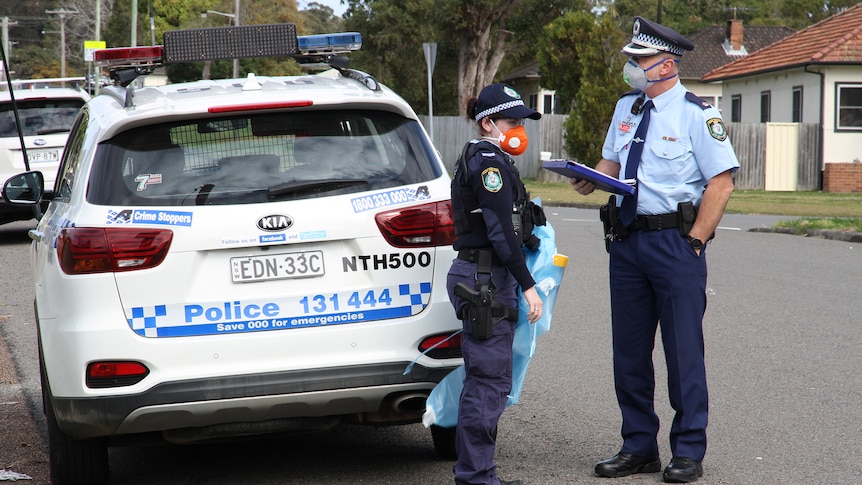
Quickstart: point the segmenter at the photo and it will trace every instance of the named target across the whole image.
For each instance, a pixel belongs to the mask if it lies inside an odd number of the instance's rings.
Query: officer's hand
[[[530,323],[534,323],[541,317],[543,309],[542,304],[542,300],[534,286],[522,292],[529,306],[527,313],[527,318]]]
[[[584,179],[570,178],[569,182],[573,187],[575,191],[582,195],[588,195],[595,190],[595,184]]]

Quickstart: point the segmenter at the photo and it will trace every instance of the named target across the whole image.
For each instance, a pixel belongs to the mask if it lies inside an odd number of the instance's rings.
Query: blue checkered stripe
[[[422,312],[430,302],[431,282],[405,283],[396,287],[340,293],[336,295],[326,295],[326,302],[341,301],[339,308],[329,307],[321,313],[310,312],[307,302],[308,296],[298,296],[283,300],[262,301],[258,300],[244,300],[225,302],[196,302],[187,304],[165,304],[127,308],[128,325],[137,334],[144,337],[155,338],[212,335],[266,331],[329,325],[351,324],[412,316]],[[252,306],[258,309],[267,304],[277,305],[277,314],[264,316],[257,314],[251,319],[236,312],[236,307]],[[391,302],[382,299],[366,303],[364,291],[379,296],[392,294]],[[196,313],[194,319],[186,320],[189,306],[208,309],[203,313]],[[350,296],[360,294],[361,303]],[[223,317],[229,310],[232,315]]]
[[[414,315],[422,311],[428,304],[430,300],[431,288],[430,282],[424,282],[416,284],[403,284],[399,286],[399,294],[402,296],[409,296],[411,307],[411,315]]]
[[[166,305],[158,305],[147,307],[133,307],[131,310],[131,318],[128,319],[128,323],[133,330],[140,335],[148,337],[158,337],[158,331],[159,323],[165,323],[167,320],[167,309]]]

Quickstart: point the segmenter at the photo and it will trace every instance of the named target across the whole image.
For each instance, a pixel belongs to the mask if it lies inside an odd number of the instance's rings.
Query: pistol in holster
[[[616,195],[611,195],[607,203],[600,207],[600,220],[603,222],[605,247],[607,252],[609,252],[611,242],[621,240],[629,236],[629,229],[623,225],[619,217],[619,208],[616,204]]]
[[[678,203],[677,211],[679,223],[679,232],[682,237],[687,237],[693,227],[697,217],[698,207],[689,201],[690,202],[684,202]],[[707,240],[708,241],[714,239],[715,233],[713,232]]]
[[[517,321],[518,315],[517,308],[507,307],[493,300],[494,289],[491,278],[491,264],[492,254],[489,250],[480,252],[476,280],[476,288],[472,289],[466,284],[462,282],[457,283],[454,288],[455,295],[467,301],[465,305],[461,307],[458,317],[462,320],[470,321],[472,337],[481,340],[486,340],[492,338],[494,325],[502,320]]]

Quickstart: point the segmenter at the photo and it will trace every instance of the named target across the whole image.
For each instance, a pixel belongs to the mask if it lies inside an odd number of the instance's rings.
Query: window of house
[[[741,95],[733,95],[731,99],[731,117],[730,122],[741,122]]]
[[[538,102],[538,95],[536,94],[532,94],[530,95],[529,96],[529,107],[534,110],[538,109],[537,108]]]
[[[792,89],[792,122],[802,122],[802,112],[803,90],[803,86],[794,86]]]
[[[760,121],[763,123],[771,121],[771,91],[761,91]]]
[[[543,95],[543,109],[542,114],[552,114],[554,106],[554,95]]]
[[[847,130],[862,131],[862,84],[851,84],[836,84],[836,97],[837,101],[836,116],[836,130]]]

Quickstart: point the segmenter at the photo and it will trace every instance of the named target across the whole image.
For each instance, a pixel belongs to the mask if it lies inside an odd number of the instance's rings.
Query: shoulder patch
[[[701,98],[690,92],[686,92],[685,98],[689,101],[700,106],[704,110],[708,108],[713,107],[710,104]]]
[[[497,192],[503,187],[503,182],[501,174],[498,168],[494,167],[489,167],[482,171],[482,182],[485,189],[490,192]]]
[[[712,118],[708,120],[707,119],[706,124],[709,132],[712,137],[720,141],[724,141],[727,137],[727,133],[725,127],[721,118]]]

